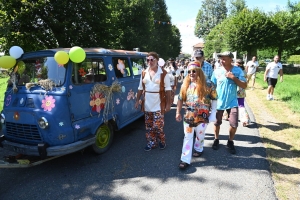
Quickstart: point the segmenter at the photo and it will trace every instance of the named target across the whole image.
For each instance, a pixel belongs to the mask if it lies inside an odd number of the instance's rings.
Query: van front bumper
[[[31,145],[26,145],[13,142],[6,140],[2,140],[0,145],[5,149],[11,151],[25,155],[34,156],[39,156],[43,157],[48,156],[59,156],[69,154],[78,151],[95,143],[95,137],[90,137],[90,138],[83,140],[78,141],[70,144],[58,146],[54,146],[48,147],[44,144],[39,144],[35,146]]]

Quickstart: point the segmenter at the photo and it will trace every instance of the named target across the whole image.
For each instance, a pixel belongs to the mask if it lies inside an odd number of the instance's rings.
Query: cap
[[[201,69],[200,68],[200,63],[197,61],[192,61],[194,62],[190,62],[188,65],[188,69],[197,68]]]
[[[194,58],[199,57],[203,57],[204,56],[204,52],[200,49],[196,49],[194,52]]]
[[[235,62],[240,64],[244,64],[244,62],[240,59],[236,59],[236,61]]]
[[[233,54],[229,51],[225,51],[225,52],[217,54],[218,57],[227,57],[234,58]]]

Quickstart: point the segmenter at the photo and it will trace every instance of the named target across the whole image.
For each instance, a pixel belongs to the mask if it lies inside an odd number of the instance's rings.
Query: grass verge
[[[8,77],[1,77],[0,80],[0,110],[1,112],[3,108],[4,98],[4,94],[6,90],[7,86],[7,83]]]
[[[292,200],[300,199],[300,108],[299,99],[297,104],[293,101],[299,97],[300,88],[293,87],[297,85],[295,81],[298,77],[300,80],[300,75],[284,75],[284,82],[277,84],[274,92],[275,100],[271,101],[266,101],[267,89],[267,83],[263,82],[263,74],[259,73],[257,77],[256,90],[247,90],[247,95],[246,100],[254,113],[261,137],[267,152],[267,158],[270,164],[271,173],[273,178],[278,199],[283,200]],[[283,98],[289,95],[290,95],[290,98]],[[293,93],[297,95],[291,96],[290,94]]]

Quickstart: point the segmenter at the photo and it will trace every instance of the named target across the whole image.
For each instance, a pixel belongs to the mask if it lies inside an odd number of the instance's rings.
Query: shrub
[[[287,59],[287,63],[292,64],[300,64],[300,55],[292,55]]]
[[[264,60],[260,60],[259,63],[259,67],[266,67],[266,64]]]

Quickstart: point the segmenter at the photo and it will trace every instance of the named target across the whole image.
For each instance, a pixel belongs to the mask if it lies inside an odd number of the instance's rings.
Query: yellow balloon
[[[75,63],[80,63],[84,61],[86,57],[86,53],[85,52],[81,47],[75,46],[76,47],[72,47],[69,52],[70,59]]]
[[[63,65],[67,63],[68,63],[69,59],[69,55],[64,51],[57,51],[54,56],[54,58],[58,64]]]
[[[19,61],[17,62],[18,70],[19,74],[23,74],[23,73],[25,69],[25,63],[23,61]]]
[[[9,69],[13,67],[16,63],[16,59],[11,56],[3,56],[1,57],[0,58],[0,67],[7,69]]]

